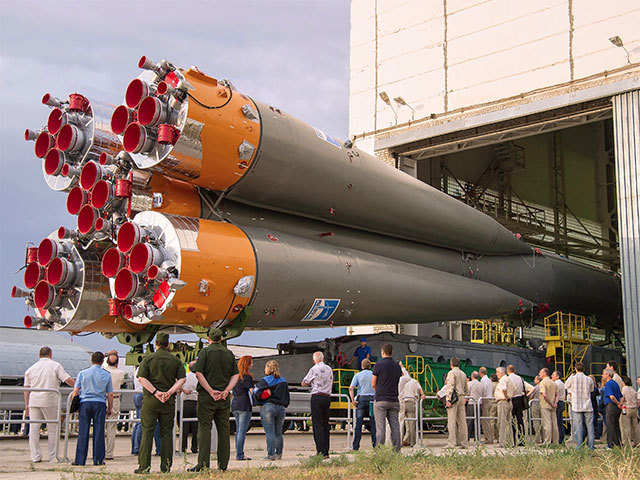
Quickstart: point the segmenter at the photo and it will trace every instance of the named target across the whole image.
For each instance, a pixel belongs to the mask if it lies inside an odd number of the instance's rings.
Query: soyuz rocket
[[[67,211],[78,218],[76,229],[61,227],[25,250],[24,288],[12,287],[11,296],[23,298],[29,310],[24,325],[72,332],[133,333],[171,325],[191,329],[221,327],[232,337],[243,330],[385,323],[419,323],[495,317],[526,318],[557,310],[594,315],[602,325],[610,325],[620,318],[620,281],[616,274],[534,249],[487,215],[339,140],[273,106],[263,104],[236,90],[229,81],[212,78],[196,68],[180,68],[164,60],[157,63],[143,56],[138,65],[143,71],[126,86],[123,103],[115,108],[75,93],[62,100],[46,93],[41,102],[51,109],[45,125],[38,130],[25,130],[25,140],[33,141],[48,187],[67,194]]]

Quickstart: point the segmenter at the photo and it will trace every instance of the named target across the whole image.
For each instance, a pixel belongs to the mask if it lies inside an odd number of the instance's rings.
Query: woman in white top
[[[624,383],[621,392],[623,396],[621,404],[623,411],[620,417],[621,441],[623,446],[635,446],[640,445],[640,428],[637,421],[638,409],[638,401],[637,392],[633,389],[631,379],[625,375],[622,379]]]

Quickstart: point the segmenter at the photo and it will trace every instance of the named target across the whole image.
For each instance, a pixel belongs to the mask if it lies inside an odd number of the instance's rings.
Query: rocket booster
[[[487,283],[355,250],[323,244],[319,242],[255,227],[239,227],[225,222],[164,215],[154,212],[143,212],[120,228],[117,240],[118,257],[110,249],[103,258],[103,273],[112,275],[111,290],[124,317],[134,323],[186,324],[223,326],[230,322],[246,307],[252,308],[246,320],[249,328],[281,328],[289,326],[339,325],[389,322],[393,319],[402,323],[451,320],[471,316],[484,317],[529,308],[530,303],[511,293]],[[465,302],[460,302],[460,291],[465,291]]]
[[[426,184],[386,165],[367,153],[342,143],[276,108],[262,104],[237,91],[227,82],[220,82],[195,69],[165,71],[159,68],[142,74],[130,82],[125,94],[125,104],[117,108],[113,118],[121,135],[123,148],[130,154],[137,168],[158,171],[165,175],[185,180],[206,189],[222,192],[229,198],[251,205],[433,245],[486,254],[509,254],[528,253],[531,248],[493,219]],[[121,114],[126,108],[129,114]]]

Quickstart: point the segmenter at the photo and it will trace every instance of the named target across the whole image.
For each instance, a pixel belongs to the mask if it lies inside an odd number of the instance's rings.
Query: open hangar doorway
[[[514,118],[474,128],[457,130],[395,146],[376,153],[403,171],[488,214],[529,243],[543,251],[556,253],[599,268],[621,272],[621,258],[618,222],[618,197],[616,170],[616,146],[611,96],[521,118]],[[598,331],[594,337],[605,343],[620,346],[624,335],[622,319],[617,330],[608,332]]]

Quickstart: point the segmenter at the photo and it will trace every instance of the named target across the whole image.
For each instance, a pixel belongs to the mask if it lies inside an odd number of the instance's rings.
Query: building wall
[[[384,90],[391,99],[400,96],[415,109],[415,119],[497,100],[604,72],[628,64],[625,52],[608,41],[611,36],[619,35],[630,53],[631,62],[640,62],[640,3],[636,0],[616,0],[609,2],[594,0],[538,0],[534,2],[506,0],[351,0],[351,17],[350,135],[358,135],[392,126],[397,122],[393,112],[377,95]],[[397,105],[392,101],[399,123],[411,120],[412,112],[408,107]],[[372,151],[374,143],[367,138],[359,147]]]

